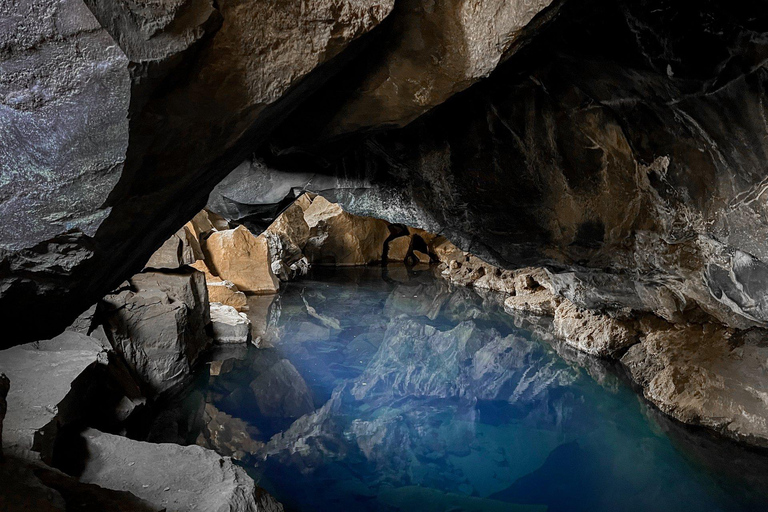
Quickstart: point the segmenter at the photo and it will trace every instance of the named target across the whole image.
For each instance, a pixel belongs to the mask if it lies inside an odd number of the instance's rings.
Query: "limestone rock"
[[[389,236],[389,230],[386,222],[378,219],[353,215],[346,212],[337,204],[331,203],[321,196],[317,196],[303,215],[310,229],[310,237],[305,248],[305,254],[311,264],[343,266],[352,266],[365,265],[382,260],[384,244]]]
[[[130,279],[130,288],[119,290],[103,299],[106,321],[105,325],[107,334],[114,349],[123,356],[148,392],[153,395],[181,390],[192,376],[192,370],[201,352],[211,343],[204,329],[210,320],[207,292],[203,273],[193,271],[169,274],[152,272],[138,274]]]
[[[163,244],[150,258],[144,267],[151,269],[176,269],[186,265],[190,265],[204,258],[197,238],[187,225],[185,225]]]
[[[250,336],[251,322],[246,314],[238,312],[234,307],[217,303],[210,303],[210,309],[211,321],[214,341],[219,344],[246,343],[250,340]]]
[[[298,418],[314,410],[312,395],[303,378],[293,365],[286,359],[281,359],[261,373],[250,383],[250,387],[256,399],[261,414],[266,417],[287,417]]]
[[[3,458],[3,452],[2,448],[3,444],[3,422],[6,414],[7,408],[7,403],[6,399],[10,386],[10,382],[6,375],[0,373],[0,462]]]
[[[197,510],[244,512],[281,512],[284,508],[264,491],[256,486],[251,478],[229,458],[197,446],[181,446],[174,444],[157,444],[141,442],[88,429],[81,434],[89,453],[80,481],[119,491],[127,491],[155,506],[164,508],[169,512]]]
[[[228,281],[218,280],[220,281],[206,280],[209,300],[210,304],[217,303],[234,307],[238,312],[246,311],[248,308],[246,295],[242,292],[238,290],[234,283]]]
[[[388,245],[387,257],[388,261],[395,262],[404,262],[409,252],[411,244],[411,240],[409,236],[401,236],[390,241]]]
[[[726,328],[709,325],[667,326],[660,328],[656,326],[642,338],[642,342],[630,348],[621,360],[629,369],[633,378],[643,387],[645,396],[664,412],[685,423],[705,426],[737,440],[764,447],[768,446],[768,387],[765,376],[765,362],[768,355],[764,332],[738,333]]]
[[[272,271],[269,250],[266,238],[262,235],[255,237],[245,226],[239,226],[234,229],[214,232],[206,241],[204,247],[207,262],[211,270],[220,277],[233,283],[239,290],[247,293],[264,294],[275,293],[279,288],[279,282]]]
[[[633,322],[620,320],[599,312],[581,309],[569,301],[565,300],[556,308],[554,316],[554,327],[557,335],[565,339],[566,343],[586,353],[601,357],[610,357],[638,342],[638,334],[637,329]]]

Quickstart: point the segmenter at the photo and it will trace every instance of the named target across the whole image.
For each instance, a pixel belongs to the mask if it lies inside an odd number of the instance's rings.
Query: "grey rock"
[[[138,274],[130,279],[130,286],[104,298],[103,303],[107,335],[114,349],[123,356],[147,392],[152,396],[180,391],[191,379],[193,369],[201,352],[207,348],[211,341],[204,328],[211,322],[204,274],[196,271],[185,271],[180,273],[167,273],[151,272]]]
[[[610,357],[633,345],[639,341],[637,327],[632,320],[614,318],[606,314],[580,308],[566,300],[561,303],[554,312],[554,327],[556,334],[564,339],[566,343],[582,351],[595,356],[604,357]]]
[[[6,399],[8,392],[10,388],[10,382],[8,378],[5,374],[0,374],[0,462],[3,457],[2,443],[3,438],[2,434],[3,432],[3,421],[5,417],[7,409],[7,403]]]
[[[246,314],[238,312],[234,307],[216,303],[211,303],[210,308],[211,322],[214,341],[219,344],[246,343],[250,340],[251,322]]]
[[[302,376],[287,359],[281,359],[261,373],[250,383],[250,387],[256,399],[260,413],[266,417],[288,417],[297,418],[314,411],[312,395]]]
[[[196,510],[226,510],[234,512],[281,512],[284,508],[264,491],[256,486],[251,478],[229,458],[197,446],[181,446],[173,444],[156,444],[141,442],[88,429],[82,435],[89,453],[80,481],[119,491],[126,491],[157,507],[161,507],[170,512]]]
[[[158,250],[154,252],[145,266],[146,269],[177,269],[185,265],[190,265],[198,260],[203,259],[203,254],[198,240],[194,233],[185,225],[163,244]]]

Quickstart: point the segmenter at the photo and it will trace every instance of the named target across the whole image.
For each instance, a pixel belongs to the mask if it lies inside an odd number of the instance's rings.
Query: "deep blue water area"
[[[259,346],[216,355],[216,372],[205,368],[197,390],[211,411],[220,411],[228,419],[218,444],[236,451],[250,473],[290,511],[457,511],[731,511],[768,510],[768,455],[742,448],[706,432],[692,430],[664,417],[634,390],[618,366],[573,351],[553,338],[548,320],[511,316],[503,311],[503,296],[453,286],[436,275],[434,269],[385,268],[317,269],[310,276],[287,284],[276,298],[252,298],[250,312]]]

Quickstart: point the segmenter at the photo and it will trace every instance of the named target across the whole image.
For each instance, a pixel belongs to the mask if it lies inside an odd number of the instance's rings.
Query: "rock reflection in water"
[[[751,510],[754,503],[741,498],[759,499],[766,496],[760,480],[717,479],[711,473],[730,463],[718,443],[717,465],[706,464],[712,446],[692,445],[656,418],[613,367],[554,341],[548,320],[507,316],[499,296],[451,286],[428,271],[391,268],[324,270],[303,281],[290,282],[274,303],[250,301],[249,317],[259,318],[260,349],[215,361],[197,389],[207,402],[198,442],[239,458],[289,510],[436,510],[556,510]]]

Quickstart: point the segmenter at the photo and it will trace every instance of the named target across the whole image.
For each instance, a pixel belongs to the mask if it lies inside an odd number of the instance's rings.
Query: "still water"
[[[218,354],[199,380],[197,395],[206,403],[207,431],[199,438],[226,455],[235,454],[254,477],[291,511],[552,511],[712,511],[767,510],[768,455],[748,451],[703,432],[694,432],[665,418],[638,396],[619,368],[572,351],[552,338],[546,320],[510,316],[503,311],[502,297],[453,286],[436,276],[433,269],[380,268],[317,270],[307,278],[287,284],[277,298],[252,298],[250,313],[261,347]]]

